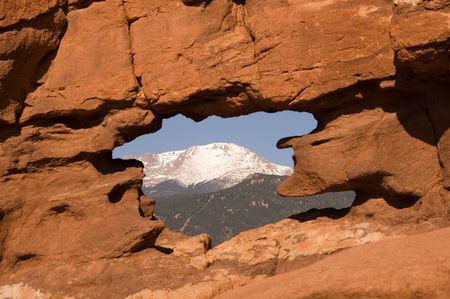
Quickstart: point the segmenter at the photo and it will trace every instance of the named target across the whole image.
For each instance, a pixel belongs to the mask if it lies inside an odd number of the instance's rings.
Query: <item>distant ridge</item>
[[[276,187],[286,176],[254,174],[232,187],[211,193],[199,194],[180,194],[156,199],[156,217],[162,219],[171,230],[178,231],[190,235],[195,235],[206,233],[211,236],[213,245],[217,245],[243,231],[278,221],[295,214],[301,213],[314,208],[318,209],[329,208],[343,209],[351,205],[355,197],[354,192],[327,193],[314,196],[300,198],[292,197],[282,197],[276,193]]]

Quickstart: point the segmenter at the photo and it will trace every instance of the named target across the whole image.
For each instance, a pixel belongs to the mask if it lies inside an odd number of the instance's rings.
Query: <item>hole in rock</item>
[[[157,246],[156,244],[155,249],[158,251],[164,254],[168,255],[174,252],[174,250],[170,248],[161,246]]]
[[[27,261],[28,260],[32,259],[36,257],[36,254],[30,253],[26,253],[28,254],[24,254],[17,256],[17,262]]]
[[[321,139],[323,140],[318,140],[311,143],[312,146],[316,146],[327,143],[328,142],[332,140],[333,139]]]
[[[243,231],[278,221],[309,210],[329,208],[341,209],[349,207],[355,198],[354,192],[330,193],[316,196],[297,198],[287,198],[279,196],[275,191],[277,186],[291,173],[294,162],[291,149],[276,149],[276,142],[283,137],[307,134],[317,127],[317,123],[312,114],[288,111],[273,113],[255,113],[245,116],[222,119],[214,116],[197,123],[180,115],[164,120],[162,129],[158,132],[140,137],[129,143],[115,149],[113,153],[114,158],[137,159],[143,161],[145,176],[142,190],[145,195],[156,199],[155,216],[163,220],[169,229],[191,235],[206,233],[211,236],[213,245],[220,243]],[[123,190],[113,190],[110,195],[110,201],[120,200]]]
[[[69,208],[70,206],[66,204],[60,204],[62,205],[55,206],[50,209],[53,213],[58,214],[60,214],[66,212]]]
[[[125,193],[128,189],[128,186],[126,185],[117,185],[119,186],[115,186],[108,195],[109,201],[112,203],[118,203],[122,198]]]
[[[420,196],[409,194],[410,195],[402,194],[404,195],[396,194],[394,195],[386,193],[378,193],[374,191],[369,193],[357,191],[357,198],[352,205],[356,206],[361,205],[370,200],[374,198],[382,198],[390,206],[396,209],[407,209],[412,207],[420,200]]]

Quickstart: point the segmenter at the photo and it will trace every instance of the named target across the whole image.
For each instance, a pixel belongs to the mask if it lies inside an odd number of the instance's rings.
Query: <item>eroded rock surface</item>
[[[414,263],[405,263],[403,269],[390,265],[397,275],[389,275],[390,283],[398,287],[374,288],[374,293],[384,297],[408,296],[423,286],[425,296],[438,298],[448,294],[448,279],[442,278],[449,260],[439,249],[445,250],[447,229],[417,237],[409,236],[449,226],[450,150],[450,82],[449,69],[450,5],[448,1],[293,1],[221,0],[205,1],[85,0],[30,1],[5,0],[0,3],[0,274],[0,295],[107,298],[210,298],[259,278],[309,266],[298,273],[310,291],[292,293],[299,298],[314,295],[365,296],[364,281],[375,276],[377,268],[367,267],[364,275],[349,273],[361,263],[358,257],[382,261],[381,266],[396,258],[395,251],[406,249],[416,261],[422,244],[429,260],[435,257],[441,262],[429,264],[431,279],[416,284]],[[138,162],[111,159],[112,149],[141,135],[159,130],[163,119],[181,113],[198,121],[212,115],[235,116],[258,111],[274,112],[287,109],[313,112],[320,125],[311,135],[281,139],[278,146],[294,148],[295,172],[278,188],[281,195],[300,196],[333,191],[356,190],[357,198],[352,209],[343,211],[313,211],[243,234],[209,251],[208,236],[188,237],[164,231],[164,224],[152,217],[154,200],[142,196],[142,165]],[[344,265],[349,278],[356,282],[346,288],[333,278],[329,288],[313,288],[324,284],[303,273]],[[389,240],[389,252],[383,255],[381,239],[403,238],[406,243]],[[282,287],[278,277],[264,286]],[[374,243],[339,254],[334,253],[366,243]],[[287,274],[286,286],[296,281],[295,275]],[[431,240],[439,245],[430,249]]]
[[[446,298],[450,296],[450,277],[447,273],[450,269],[448,245],[449,228],[429,233],[395,240],[387,240],[377,243],[354,248],[332,256],[303,269],[256,281],[244,287],[226,293],[217,297],[222,299],[229,298],[349,298],[412,298],[416,297],[437,298]]]

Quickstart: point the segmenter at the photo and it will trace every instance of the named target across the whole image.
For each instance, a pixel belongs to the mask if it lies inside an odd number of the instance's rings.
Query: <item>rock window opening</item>
[[[354,192],[329,193],[315,196],[296,198],[283,198],[276,193],[276,188],[292,171],[294,161],[289,150],[276,149],[276,142],[283,137],[307,134],[317,127],[317,123],[312,114],[289,111],[274,113],[255,113],[245,116],[224,119],[214,116],[197,123],[180,115],[164,120],[162,129],[155,133],[142,136],[114,150],[113,158],[137,159],[143,162],[145,175],[142,188],[143,194],[156,200],[155,217],[164,221],[169,229],[191,235],[206,233],[211,237],[214,246],[243,231],[274,222],[313,209],[321,209],[328,208],[343,209],[351,205],[355,197]]]

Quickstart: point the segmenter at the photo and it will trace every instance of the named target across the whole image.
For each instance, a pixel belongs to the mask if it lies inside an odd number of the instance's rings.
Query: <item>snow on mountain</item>
[[[248,149],[231,143],[214,143],[206,145],[193,146],[185,150],[168,152],[157,154],[145,154],[136,158],[142,161],[145,167],[144,187],[148,190],[164,182],[171,181],[177,182],[180,186],[192,188],[198,185],[214,182],[216,190],[227,188],[237,184],[250,175],[256,173],[274,175],[291,175],[292,169],[288,167],[275,164],[264,159]]]

